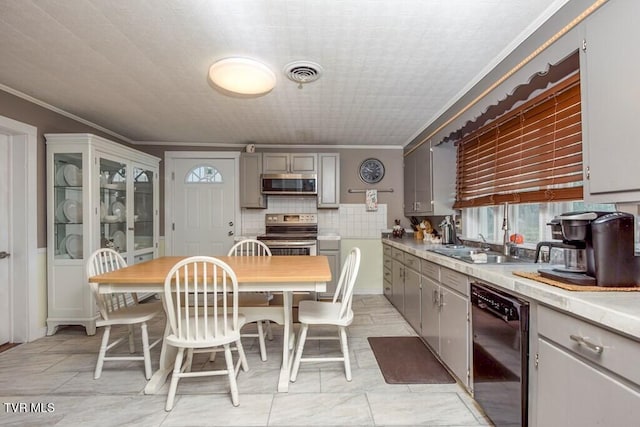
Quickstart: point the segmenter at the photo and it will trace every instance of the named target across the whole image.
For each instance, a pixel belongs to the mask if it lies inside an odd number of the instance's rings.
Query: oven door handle
[[[309,246],[316,245],[316,241],[263,241],[267,246],[272,247],[284,247],[305,246]]]

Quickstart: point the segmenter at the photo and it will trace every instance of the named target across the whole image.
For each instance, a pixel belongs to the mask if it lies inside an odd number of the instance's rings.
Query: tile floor
[[[164,407],[168,385],[157,395],[143,395],[145,380],[141,362],[113,362],[106,364],[100,379],[94,381],[93,373],[101,332],[92,337],[86,335],[83,328],[67,327],[52,336],[12,348],[0,354],[0,425],[33,426],[235,426],[466,426],[491,425],[468,394],[458,384],[426,385],[390,385],[385,383],[366,338],[370,336],[401,335],[415,335],[413,330],[383,296],[355,296],[354,307],[356,318],[348,330],[353,374],[352,382],[345,381],[341,363],[303,364],[296,382],[291,384],[289,393],[276,393],[276,387],[281,357],[281,328],[274,327],[274,340],[267,343],[268,362],[260,362],[257,342],[254,338],[244,341],[251,370],[239,373],[240,407],[232,407],[225,377],[206,377],[180,380],[174,410],[165,413]],[[339,351],[338,341],[313,341],[307,344],[306,353],[315,352],[325,354]],[[42,411],[18,412],[11,410],[10,403],[24,403]],[[164,322],[161,318],[149,328],[152,337],[161,334]],[[194,367],[211,364],[205,354],[195,356]],[[160,346],[152,352],[156,368]]]

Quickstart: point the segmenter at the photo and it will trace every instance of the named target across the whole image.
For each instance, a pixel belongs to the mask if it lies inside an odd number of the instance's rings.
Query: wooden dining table
[[[332,279],[327,256],[214,256],[229,265],[237,276],[239,292],[283,292],[283,306],[260,307],[260,314],[265,313],[265,320],[270,320],[282,325],[284,329],[283,338],[282,361],[277,390],[287,393],[295,346],[292,310],[293,292],[326,292],[326,283]],[[156,292],[163,296],[165,279],[171,268],[178,262],[186,258],[182,256],[165,256],[130,266],[111,272],[90,277],[89,282],[98,283],[99,293],[136,292]],[[163,339],[159,368],[152,376],[145,388],[145,394],[155,394],[161,389],[172,369],[177,351],[174,347],[167,346]],[[165,326],[165,337],[170,333],[168,322]]]

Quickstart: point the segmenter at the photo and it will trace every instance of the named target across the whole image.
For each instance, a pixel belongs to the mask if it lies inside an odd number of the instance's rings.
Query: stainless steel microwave
[[[263,174],[261,180],[262,183],[261,190],[263,194],[286,195],[317,195],[317,174]]]

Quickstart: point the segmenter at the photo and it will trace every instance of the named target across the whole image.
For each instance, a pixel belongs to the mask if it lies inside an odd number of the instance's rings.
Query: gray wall
[[[4,116],[20,122],[28,124],[37,128],[38,145],[37,150],[37,171],[33,171],[37,176],[37,244],[39,248],[46,247],[46,146],[44,134],[49,133],[92,133],[126,145],[126,142],[120,140],[99,130],[45,108],[4,91],[0,90],[0,116]]]
[[[45,153],[44,133],[64,132],[93,133],[113,140],[117,139],[98,130],[0,90],[0,115],[38,127],[38,247],[46,247],[46,220]],[[409,146],[424,139],[497,80],[592,4],[593,0],[571,0],[555,15],[488,74],[449,109],[422,132]],[[391,227],[394,218],[403,218],[402,199],[403,190],[402,167],[402,150],[356,150],[346,149],[332,150],[328,146],[325,151],[337,151],[341,153],[342,186],[341,191],[341,202],[346,203],[360,203],[363,199],[361,194],[347,194],[347,188],[365,188],[357,176],[357,166],[365,157],[379,157],[387,167],[386,175],[377,188],[393,188],[395,193],[380,193],[379,202],[388,204],[388,219]],[[476,104],[443,129],[432,136],[432,140],[436,142],[462,125],[468,120],[472,120],[489,106],[496,103],[518,85],[526,82],[534,73],[545,70],[548,63],[555,63],[580,47],[585,24],[582,23],[553,44],[520,70],[514,74]],[[166,150],[174,151],[176,147],[153,147],[137,146],[141,150],[163,158]],[[189,150],[211,151],[211,147],[183,147]],[[282,149],[272,151],[290,151]],[[307,151],[322,151],[315,149]]]
[[[519,85],[527,83],[535,73],[543,72],[547,70],[549,64],[555,64],[577,50],[581,48],[585,25],[587,25],[589,18],[576,26],[541,52],[471,107],[438,132],[437,129],[453,117],[457,116],[460,111],[531,54],[593,4],[593,0],[571,0],[530,36],[440,116],[406,147],[411,148],[417,143],[432,135],[430,139],[437,144],[450,133],[461,127],[469,120],[473,120],[488,108],[503,99]]]
[[[7,92],[0,90],[0,115],[37,127],[38,136],[37,159],[37,226],[37,244],[39,248],[46,247],[46,144],[44,134],[49,133],[92,133],[157,156],[164,159],[164,151],[239,151],[235,148],[156,146],[132,145],[100,130],[45,108]],[[402,149],[332,149],[328,146],[325,150],[315,149],[285,149],[257,150],[278,152],[289,151],[335,152],[341,153],[341,203],[364,203],[364,194],[348,194],[348,188],[360,189],[366,186],[359,178],[357,174],[358,166],[366,157],[378,157],[386,166],[385,178],[374,188],[394,188],[394,193],[379,193],[379,203],[386,203],[388,207],[389,229],[393,223],[393,218],[402,218],[402,196],[403,192],[402,163]],[[163,222],[164,174],[164,163],[160,163],[160,202],[161,214],[160,229],[162,234],[164,230]]]
[[[341,167],[341,203],[364,203],[364,193],[349,193],[347,189],[363,189],[367,188],[388,189],[393,188],[393,193],[382,192],[378,196],[378,201],[387,205],[387,214],[388,228],[392,227],[394,218],[403,218],[403,160],[402,149],[343,149],[332,149],[330,145],[323,149],[315,148],[311,149],[293,148],[262,149],[258,147],[257,152],[336,152],[340,153]],[[361,162],[368,157],[375,157],[381,160],[385,166],[385,175],[381,182],[374,186],[367,185],[359,178],[358,169]],[[239,151],[231,148],[177,146],[136,146],[140,150],[164,159],[165,151]],[[164,162],[160,163],[160,232],[162,236],[164,232]]]

